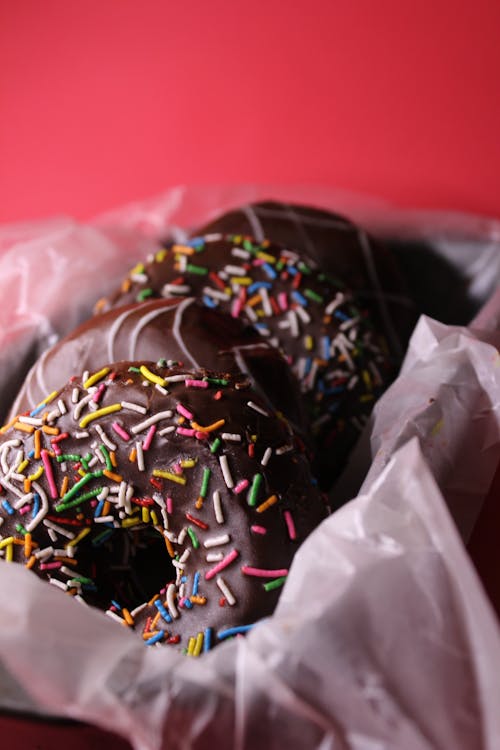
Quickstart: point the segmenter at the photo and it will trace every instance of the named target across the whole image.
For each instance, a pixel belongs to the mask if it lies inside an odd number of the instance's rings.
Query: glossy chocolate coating
[[[142,633],[146,627],[145,639],[178,642],[181,648],[189,647],[189,638],[211,627],[213,645],[227,628],[249,625],[273,612],[280,589],[266,590],[263,584],[286,574],[298,546],[326,515],[323,500],[312,482],[308,461],[298,448],[288,424],[274,414],[242,377],[221,380],[221,373],[160,367],[152,363],[124,363],[110,366],[83,382],[76,378],[31,417],[23,418],[0,435],[0,483],[3,487],[0,509],[2,539],[0,553],[7,560],[27,564],[33,571],[65,591],[103,609]],[[213,567],[219,563],[205,558],[216,553],[226,561],[218,573]],[[151,604],[137,611],[146,594]],[[229,597],[220,589],[220,576],[229,591]],[[147,619],[156,614],[156,623]]]
[[[381,242],[376,241],[358,226],[341,215],[314,207],[273,201],[263,201],[242,206],[222,214],[206,224],[196,228],[191,235],[196,236],[217,233],[254,236],[258,240],[268,238],[275,242],[303,253],[315,261],[319,268],[335,275],[356,292],[357,297],[367,302],[377,313],[385,336],[394,354],[402,359],[418,316],[417,308],[410,294],[396,258]]]
[[[260,337],[253,328],[215,310],[209,310],[192,299],[163,299],[131,304],[92,318],[84,323],[42,355],[30,371],[10,411],[9,418],[33,409],[48,395],[73,375],[80,375],[86,370],[95,371],[109,362],[117,362],[122,360],[175,361],[189,367],[211,369],[235,375],[239,373],[250,374],[253,386],[272,408],[282,412],[303,435],[307,436],[308,426],[296,381],[283,357]]]
[[[216,234],[194,239],[183,245],[172,245],[158,257],[133,270],[120,290],[101,306],[116,306],[146,294],[172,296],[178,292],[193,295],[207,305],[250,321],[265,339],[283,351],[300,383],[305,407],[311,420],[315,445],[315,470],[323,488],[328,489],[341,471],[375,401],[394,375],[396,363],[381,332],[383,327],[376,311],[348,289],[340,280],[318,270],[313,262],[282,246],[267,240],[260,243],[238,236]]]

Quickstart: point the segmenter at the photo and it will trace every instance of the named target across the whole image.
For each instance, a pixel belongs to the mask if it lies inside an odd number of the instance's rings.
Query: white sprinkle
[[[220,524],[223,524],[225,520],[222,508],[220,493],[217,489],[213,493],[213,503],[216,521]]]
[[[288,310],[288,318],[290,325],[290,331],[293,338],[298,338],[300,334],[299,323],[298,325],[297,315],[294,310]]]
[[[47,414],[47,423],[51,423],[55,420],[60,417],[60,412],[58,408],[56,408]]]
[[[105,613],[106,615],[115,621],[123,625],[126,625],[126,621],[114,612],[110,610],[106,610]]]
[[[228,488],[231,489],[234,487],[234,482],[230,470],[227,457],[226,455],[222,455],[219,457],[219,461],[225,483]]]
[[[216,580],[217,585],[225,597],[229,605],[232,606],[237,602],[233,594],[227,584],[222,577],[218,576]]]
[[[89,437],[89,433],[86,431],[76,431],[74,434],[75,438],[78,439],[84,439]]]
[[[54,549],[51,545],[33,552],[34,557],[38,560],[44,561],[50,557],[54,554]]]
[[[339,292],[331,302],[326,306],[325,311],[325,315],[330,315],[343,303],[345,298],[344,294]]]
[[[141,604],[130,612],[132,618],[134,618],[139,614],[148,606],[147,602]]]
[[[182,382],[191,377],[191,375],[187,374],[178,374],[180,375],[175,375],[167,377],[164,379],[169,383]]]
[[[206,555],[206,561],[209,562],[217,562],[221,561],[224,557],[224,554],[221,552],[211,552]]]
[[[134,490],[133,486],[129,485],[125,485],[127,486],[125,497],[125,510],[127,514],[127,515],[131,515],[132,511],[131,500],[134,494]],[[133,527],[132,530],[136,530]]]
[[[17,421],[21,423],[28,424],[28,425],[41,426],[43,423],[43,419],[34,418],[27,416],[19,416]]]
[[[231,254],[235,257],[237,257],[246,260],[250,258],[250,253],[247,251],[241,248],[237,247],[233,247],[231,251]]]
[[[359,322],[359,316],[358,316],[346,321],[345,321],[339,326],[339,330],[345,332],[345,331],[350,329],[351,328]]]
[[[109,493],[109,487],[105,486],[99,494],[96,499],[99,501],[104,500],[108,497]]]
[[[262,458],[261,463],[262,466],[267,466],[268,463],[272,455],[272,448],[268,447],[267,447]]]
[[[60,567],[59,571],[70,578],[74,578],[79,575],[77,571],[71,569],[66,566],[62,566]]]
[[[176,428],[175,424],[164,428],[158,432],[159,437],[160,436],[163,436],[167,434],[172,433]]]
[[[122,481],[119,485],[118,500],[118,506],[120,507],[124,507],[125,503],[126,490],[127,486],[126,482]]]
[[[145,283],[149,280],[147,274],[143,273],[134,273],[129,275],[129,277],[131,281],[141,284],[141,283]]]
[[[57,542],[57,535],[55,531],[49,528],[47,533],[50,539],[53,543]]]
[[[355,387],[359,380],[359,376],[355,374],[350,379],[347,384],[347,390],[351,390]]]
[[[99,516],[94,518],[94,523],[109,523],[114,521],[114,517],[111,515],[107,515],[109,516]]]
[[[217,300],[226,301],[231,299],[231,295],[228,294],[220,290],[209,287],[203,287],[203,294]]]
[[[126,401],[122,401],[121,404],[122,407],[142,414],[146,414],[147,412],[147,408],[139,404],[134,403]]]
[[[178,544],[182,545],[184,542],[185,538],[187,534],[187,529],[185,526],[181,531],[178,536],[178,541],[177,539]]]
[[[280,447],[275,450],[276,455],[282,455],[293,450],[293,445],[288,444]]]
[[[168,395],[168,390],[164,388],[164,387],[157,383],[155,385],[155,389],[163,395]]]
[[[76,387],[72,389],[71,402],[74,404],[78,403],[79,389]]]
[[[179,559],[179,562],[183,564],[186,562],[190,555],[191,554],[191,550],[188,548],[186,549],[185,549],[183,553]]]
[[[162,287],[161,294],[163,297],[167,297],[171,295],[181,295],[179,296],[188,295],[191,291],[191,287],[188,285],[184,285],[166,284]]]
[[[145,471],[144,456],[142,442],[140,441],[136,441],[136,452],[137,466],[140,472]]]
[[[262,286],[259,290],[260,295],[262,304],[262,308],[266,316],[271,317],[273,316],[273,309],[270,302],[267,288]]]
[[[49,576],[48,582],[53,585],[65,591],[67,590],[67,585],[57,579],[50,577]]]
[[[94,456],[88,463],[88,467],[92,468],[97,463],[99,459],[98,460],[97,456]]]
[[[75,534],[52,522],[44,518],[43,524],[48,528],[69,539],[73,539],[75,536]]]
[[[248,407],[262,415],[267,417],[269,416],[268,412],[254,402],[252,401],[248,401],[247,404]]]
[[[89,370],[85,370],[82,375],[82,383],[86,382],[88,379],[90,375],[90,374]]]
[[[230,542],[230,537],[227,533],[219,536],[215,537],[208,538],[204,540],[203,544],[205,548],[209,548],[224,545]]]
[[[229,265],[224,266],[224,270],[227,274],[235,276],[246,276],[247,272],[245,268],[241,266]]]
[[[93,399],[94,392],[92,392],[83,397],[76,405],[73,412],[73,418],[75,421],[79,420],[82,411],[86,404],[88,404]]]
[[[236,442],[241,442],[241,438],[242,439],[240,434],[230,433],[221,433],[221,438],[227,441]]]
[[[175,599],[176,589],[175,584],[172,583],[168,585],[166,599],[167,597],[167,605],[169,612],[173,619],[177,619],[179,617],[179,613],[176,606]]]
[[[167,411],[160,412],[141,422],[131,427],[131,433],[136,434],[144,430],[149,428],[151,425],[155,424],[163,419],[171,418],[173,413],[171,410],[165,410]]]
[[[57,403],[58,403],[58,407],[61,415],[65,414],[67,412],[67,408],[65,403],[63,399],[59,399]]]
[[[245,305],[244,309],[248,318],[254,323],[258,321],[258,316],[250,305]]]
[[[31,502],[33,500],[34,494],[35,493],[30,492],[19,497],[19,499],[12,503],[11,503],[14,509],[18,510],[24,505]]]
[[[299,305],[295,308],[295,312],[299,317],[303,323],[308,324],[312,321],[310,316],[304,308]]]

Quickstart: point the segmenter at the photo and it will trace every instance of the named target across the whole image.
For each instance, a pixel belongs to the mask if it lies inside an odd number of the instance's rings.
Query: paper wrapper
[[[500,742],[500,640],[497,623],[460,539],[468,537],[494,475],[499,455],[500,416],[497,402],[499,367],[494,335],[445,326],[423,317],[415,331],[401,377],[376,407],[373,428],[374,460],[359,496],[327,519],[299,549],[274,616],[256,626],[249,636],[224,643],[200,659],[191,659],[161,647],[146,648],[136,636],[97,612],[65,596],[21,567],[0,565],[0,707],[81,719],[124,735],[138,750],[218,746],[239,748],[268,747],[333,748],[357,750],[496,749]],[[64,220],[50,225],[50,243],[38,226],[0,232],[0,246],[7,250],[0,260],[0,284],[9,312],[2,324],[4,352],[23,341],[25,354],[17,360],[2,357],[5,407],[7,382],[18,382],[31,354],[55,334],[66,332],[98,296],[97,284],[113,286],[126,265],[142,255],[146,234],[156,238],[184,214],[186,226],[209,218],[208,205],[226,207],[217,192],[199,208],[202,192],[179,190],[145,206],[138,205],[86,228]],[[252,190],[232,192],[230,204],[270,196],[305,200],[345,211],[359,219],[361,211],[331,197]],[[495,237],[463,219],[461,231],[476,251],[482,230],[485,253]],[[478,301],[492,288],[491,272],[482,284],[466,263],[472,296]],[[379,226],[395,225],[405,217],[378,206]],[[444,219],[429,222],[450,240]],[[158,206],[171,206],[162,214]]]

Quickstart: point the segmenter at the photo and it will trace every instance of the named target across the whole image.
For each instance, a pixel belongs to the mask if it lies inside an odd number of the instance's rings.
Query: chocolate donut
[[[162,299],[143,302],[115,309],[86,321],[65,338],[44,353],[31,369],[10,411],[8,419],[18,414],[34,409],[39,402],[73,375],[87,370],[97,371],[107,363],[125,360],[143,360],[176,362],[188,367],[211,369],[230,374],[245,373],[251,378],[252,385],[272,408],[282,412],[303,435],[307,437],[307,422],[296,381],[284,359],[276,349],[268,345],[253,328],[216,310],[208,309],[192,299]]]
[[[362,299],[377,309],[385,335],[393,352],[402,358],[418,317],[416,305],[411,297],[398,262],[393,253],[351,221],[341,215],[309,206],[271,201],[263,201],[238,207],[219,216],[205,225],[196,228],[192,234],[198,236],[214,233],[254,236],[259,242],[267,238],[286,247],[292,248],[314,260],[318,267],[337,276]]]
[[[134,269],[125,280],[122,289],[100,306],[112,306],[149,296],[194,295],[211,309],[215,308],[251,322],[263,337],[284,352],[300,382],[305,406],[311,420],[315,441],[315,470],[323,488],[329,488],[342,469],[375,401],[395,373],[395,363],[389,352],[376,311],[368,307],[339,280],[318,270],[313,263],[297,253],[267,240],[258,242],[247,237],[216,234],[191,240],[183,245],[175,244]]]
[[[76,378],[26,416],[3,428],[0,437],[1,535],[0,554],[6,561],[21,563],[72,596],[105,610],[112,618],[138,631],[148,645],[169,642],[195,656],[226,638],[244,631],[273,611],[297,547],[325,516],[325,505],[312,480],[307,459],[299,449],[289,426],[263,402],[243,376],[229,377],[219,373],[137,362],[106,366],[98,372]]]

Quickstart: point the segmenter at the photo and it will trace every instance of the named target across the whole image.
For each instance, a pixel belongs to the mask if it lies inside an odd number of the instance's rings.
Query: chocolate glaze
[[[260,240],[267,238],[305,254],[316,262],[319,268],[336,275],[362,299],[376,309],[386,337],[393,352],[401,358],[404,353],[418,316],[417,306],[410,294],[396,258],[380,241],[376,241],[358,226],[341,215],[309,206],[271,201],[263,201],[238,207],[221,215],[204,225],[195,229],[192,236],[199,236],[214,233],[251,235]]]
[[[394,375],[396,364],[381,333],[383,325],[374,309],[352,292],[337,278],[320,272],[313,261],[268,240],[259,243],[246,237],[216,234],[192,240],[182,246],[173,244],[160,255],[133,270],[116,293],[109,300],[100,302],[100,309],[119,305],[144,296],[172,296],[179,292],[196,296],[206,304],[252,322],[266,340],[281,348],[291,363],[301,385],[305,407],[311,419],[315,440],[315,469],[323,487],[328,489],[341,470],[376,399]],[[242,294],[246,301],[240,304]]]
[[[10,411],[8,419],[34,408],[48,395],[72,376],[88,370],[95,371],[109,362],[138,359],[156,361],[160,359],[181,363],[187,367],[202,367],[232,374],[244,373],[251,376],[252,384],[274,409],[283,412],[286,416],[303,435],[307,437],[308,427],[297,384],[286,362],[279,352],[264,341],[253,328],[218,311],[205,308],[194,299],[148,300],[111,310],[100,316],[95,316],[84,323],[42,355],[30,371]]]
[[[288,570],[297,547],[325,515],[325,505],[312,482],[307,459],[298,449],[288,424],[271,412],[242,376],[217,383],[222,375],[203,370],[194,372],[147,363],[124,363],[110,366],[83,383],[80,377],[72,380],[48,404],[5,430],[0,436],[1,532],[0,553],[5,559],[24,564],[65,591],[107,611],[110,615],[136,629],[147,641],[178,642],[180,648],[201,649],[206,628],[212,628],[212,645],[223,637],[225,629],[248,625],[273,612],[280,590],[265,591],[263,583],[279,578],[282,570]],[[230,562],[217,574],[206,557],[217,552]],[[223,477],[222,462],[226,459],[232,480]],[[222,516],[215,510],[214,493],[219,493]],[[143,609],[137,609],[145,594],[152,599]],[[223,594],[217,581],[221,576],[229,591]],[[252,568],[267,571],[263,579]],[[211,471],[203,489],[205,470]],[[160,544],[151,544],[151,534]],[[157,615],[154,624],[148,617]]]

